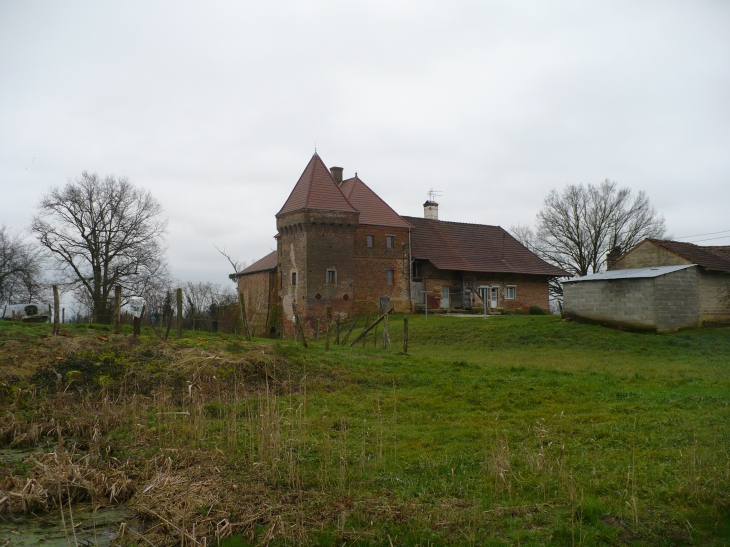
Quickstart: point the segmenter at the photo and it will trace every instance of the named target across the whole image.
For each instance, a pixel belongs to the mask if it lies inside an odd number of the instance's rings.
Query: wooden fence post
[[[366,321],[364,329],[364,333],[368,331],[370,326],[370,317],[369,313],[366,317]],[[363,348],[366,344],[366,337],[364,336],[362,337],[363,341]],[[361,337],[357,337],[356,340],[357,340]]]
[[[404,339],[403,348],[404,354],[408,355],[408,339],[409,335],[408,328],[409,327],[408,322],[408,315],[404,316]]]
[[[372,325],[366,326],[364,330],[350,343],[350,347],[352,347],[361,340],[365,340],[369,331],[377,327],[378,323],[384,319],[393,309],[392,306],[389,310],[376,319]],[[368,317],[368,323],[369,321],[369,315]],[[377,341],[377,335],[376,338]]]
[[[59,300],[59,293],[57,284],[52,286],[53,291],[54,307],[54,320],[53,325],[52,334],[57,336],[60,332],[59,317],[59,309],[60,305]]]
[[[298,312],[298,305],[294,304],[293,308],[296,325],[296,330],[301,336],[302,341],[304,348],[308,348],[307,342],[305,336],[304,330]]]
[[[316,341],[317,343],[319,338],[320,324],[320,320],[319,316],[316,320],[315,343]]]
[[[183,298],[182,288],[177,288],[177,322],[178,338],[182,338],[183,326],[183,301],[182,296]]]
[[[336,316],[336,339],[335,343],[336,345],[340,345],[340,333],[341,325],[340,320],[340,316],[339,312]]]
[[[327,306],[326,309],[326,345],[325,350],[329,352],[330,342],[331,319],[331,307]]]
[[[386,313],[383,324],[383,330],[382,349],[390,349],[389,326],[389,317]]]
[[[115,285],[115,298],[114,321],[114,334],[120,334],[121,330],[121,307],[122,287],[119,285]]]
[[[239,293],[239,299],[240,305],[241,315],[244,331],[244,335],[247,341],[250,341],[251,337],[249,331],[247,319],[246,315],[245,302],[245,298],[243,293]]]
[[[358,319],[356,316],[353,322],[342,341],[342,345],[345,345],[350,336],[352,332],[353,331]]]

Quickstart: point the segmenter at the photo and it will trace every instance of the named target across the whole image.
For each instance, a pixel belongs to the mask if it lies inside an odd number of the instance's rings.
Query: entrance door
[[[490,290],[490,295],[489,306],[494,309],[498,307],[498,305],[499,287],[491,287]]]
[[[447,310],[450,306],[450,287],[446,286],[445,285],[442,289],[441,308],[446,308]]]
[[[413,284],[414,296],[414,300],[417,305],[424,305],[425,303],[424,282],[418,282],[414,281]]]

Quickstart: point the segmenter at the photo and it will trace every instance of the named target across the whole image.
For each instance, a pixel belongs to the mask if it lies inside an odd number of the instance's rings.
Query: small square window
[[[292,286],[296,286],[297,284],[297,273],[295,272],[291,272],[291,282]]]
[[[369,234],[366,237],[366,243],[367,247],[373,247],[373,240],[374,236]]]
[[[326,280],[327,284],[335,284],[336,282],[336,270],[327,270]]]
[[[387,278],[387,282],[389,285],[393,285],[394,283],[394,270],[392,269],[388,269],[390,270],[386,270]]]
[[[387,235],[386,238],[386,247],[388,248],[392,248],[393,246],[393,236],[391,235]]]
[[[506,288],[505,299],[510,300],[514,300],[516,297],[516,286],[507,286]]]

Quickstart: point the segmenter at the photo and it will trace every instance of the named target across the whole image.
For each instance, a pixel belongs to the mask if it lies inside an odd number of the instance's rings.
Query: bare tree
[[[93,322],[109,322],[113,287],[118,284],[123,286],[125,294],[129,296],[142,296],[161,280],[169,277],[161,241],[168,222],[161,218],[162,208],[149,192],[135,187],[125,178],[106,177],[103,181],[98,175],[84,172],[81,177],[61,188],[53,188],[38,204],[39,213],[33,218],[32,229],[42,246],[46,248],[54,259],[69,288],[76,291],[77,295],[91,307]]]
[[[38,249],[24,240],[20,233],[13,233],[3,224],[0,228],[0,304],[28,303],[39,297],[44,288],[41,261]]]
[[[543,259],[578,277],[601,271],[605,268],[607,252],[617,247],[626,250],[648,237],[662,238],[666,231],[664,217],[658,214],[643,191],[633,196],[630,188],[619,188],[616,182],[606,180],[598,185],[568,185],[562,193],[554,189],[545,197],[543,209],[537,214],[537,229],[534,233],[528,227],[518,226],[511,229],[514,236]],[[562,286],[558,282],[551,285],[551,295],[562,296]]]
[[[233,304],[237,304],[237,297],[235,289],[231,286],[218,284],[209,282],[186,282],[181,285],[183,289],[184,299],[184,312],[186,319],[192,320],[194,323],[217,319],[218,309],[222,306]]]

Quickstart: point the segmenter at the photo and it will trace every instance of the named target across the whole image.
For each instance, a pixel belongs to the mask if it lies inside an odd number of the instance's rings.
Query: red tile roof
[[[356,211],[343,194],[332,177],[330,172],[316,153],[312,157],[284,205],[279,212],[277,216],[297,210],[306,208],[345,211]]]
[[[442,221],[407,216],[403,218],[414,227],[411,237],[413,259],[427,259],[439,269],[478,272],[527,274],[559,277],[571,275],[561,269],[549,264],[530,251],[501,227]]]
[[[730,273],[730,246],[700,246],[690,243],[667,240],[660,240],[648,238],[646,239],[652,243],[684,258],[707,269],[720,271]]]
[[[255,262],[237,274],[238,276],[265,271],[273,270],[277,268],[278,262],[277,251],[273,251],[261,259]]]
[[[359,220],[359,224],[409,228],[411,225],[400,216],[357,176],[343,181],[339,188],[351,204],[360,212]]]

